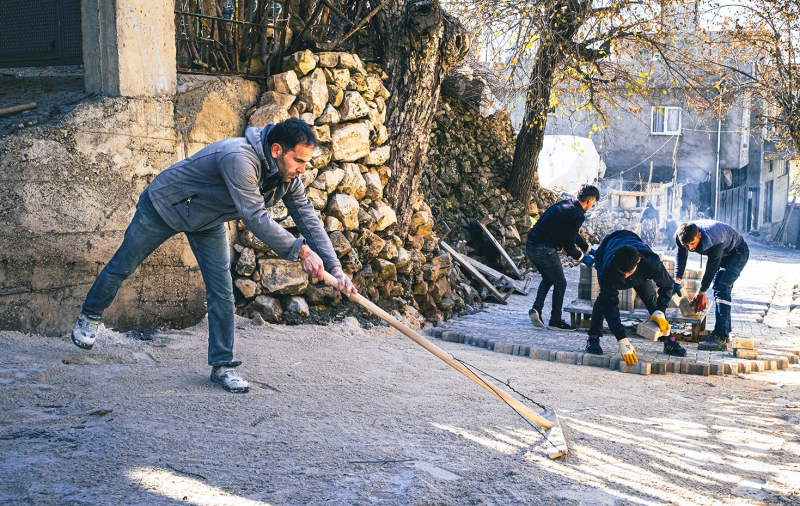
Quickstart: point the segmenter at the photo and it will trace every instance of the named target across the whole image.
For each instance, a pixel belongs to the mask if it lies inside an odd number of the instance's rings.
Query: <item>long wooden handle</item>
[[[32,109],[36,107],[36,103],[32,102],[30,103],[24,104],[0,109],[0,115],[13,114],[11,113],[21,112],[27,110]]]
[[[421,346],[458,371],[499,399],[505,402],[521,415],[545,430],[552,428],[554,424],[518,401],[505,392],[488,381],[479,377],[466,367],[435,345],[415,332],[410,328],[361,295],[356,293],[348,297],[367,309],[374,315],[379,317]],[[338,280],[328,272],[324,272],[324,279],[326,283],[334,287],[338,287]]]

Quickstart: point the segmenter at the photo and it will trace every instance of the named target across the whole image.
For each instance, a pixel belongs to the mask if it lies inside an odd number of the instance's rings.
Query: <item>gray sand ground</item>
[[[796,369],[736,377],[644,376],[509,356],[436,340],[445,350],[503,379],[535,400],[558,409],[572,453],[565,461],[550,461],[536,445],[539,437],[518,415],[404,336],[385,327],[362,330],[353,319],[326,327],[253,326],[240,318],[236,352],[254,389],[247,395],[232,395],[209,383],[205,357],[207,325],[159,333],[149,342],[105,330],[92,352],[81,351],[65,339],[1,332],[0,340],[0,504],[273,505],[327,504],[440,505],[499,505],[800,504],[800,372]]]

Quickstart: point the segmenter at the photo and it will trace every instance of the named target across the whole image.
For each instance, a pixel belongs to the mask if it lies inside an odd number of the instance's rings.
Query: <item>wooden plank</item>
[[[482,284],[497,301],[502,304],[508,304],[504,298],[491,282],[484,277],[481,273],[477,271],[473,265],[451,247],[444,241],[439,242],[440,247],[450,254],[453,258],[458,263],[475,279]]]
[[[530,290],[530,277],[527,275],[523,281],[510,279],[505,275],[482,263],[477,260],[467,256],[463,257],[472,264],[475,269],[492,281],[496,282],[505,276],[511,283],[514,287],[515,291],[523,295],[527,295]]]
[[[476,221],[486,236],[498,251],[506,262],[512,271],[515,277],[520,280],[523,278],[522,273],[505,250],[499,243],[496,239],[481,221]]]

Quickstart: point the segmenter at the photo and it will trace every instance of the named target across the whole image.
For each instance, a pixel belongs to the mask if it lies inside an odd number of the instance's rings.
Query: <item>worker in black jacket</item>
[[[636,352],[626,336],[626,329],[621,323],[619,309],[619,291],[633,288],[644,303],[651,315],[648,321],[655,321],[662,332],[669,332],[670,328],[665,316],[665,312],[673,292],[680,289],[665,268],[660,258],[634,232],[621,230],[608,235],[601,243],[595,256],[595,263],[600,291],[593,307],[586,352],[591,354],[602,355],[603,351],[600,344],[604,318],[619,344],[622,357],[628,365],[633,365],[637,361]],[[681,357],[686,355],[686,351],[677,342],[672,335],[660,338],[664,343],[664,354]],[[658,289],[658,298],[653,283]]]
[[[546,296],[553,286],[552,307],[549,323],[549,329],[572,331],[577,330],[562,319],[562,307],[567,284],[558,252],[562,250],[568,255],[590,267],[593,263],[590,246],[578,233],[584,221],[586,212],[592,207],[599,197],[599,190],[593,185],[583,185],[580,190],[576,200],[568,198],[555,203],[544,212],[529,233],[526,245],[526,254],[542,276],[542,281],[538,287],[537,296],[529,315],[533,325],[543,327],[541,316]]]

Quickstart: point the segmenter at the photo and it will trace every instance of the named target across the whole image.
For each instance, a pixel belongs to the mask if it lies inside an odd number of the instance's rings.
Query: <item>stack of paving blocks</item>
[[[754,348],[754,339],[735,338],[731,340],[734,356],[741,359],[758,359],[758,350]]]

